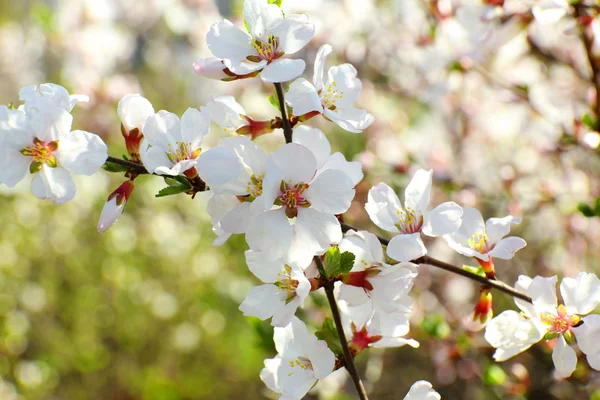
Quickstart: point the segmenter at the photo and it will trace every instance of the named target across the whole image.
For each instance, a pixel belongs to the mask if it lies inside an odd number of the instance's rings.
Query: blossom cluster
[[[17,109],[0,107],[0,182],[11,188],[31,173],[33,195],[61,204],[74,198],[75,187],[69,173],[91,175],[104,165],[109,171],[124,172],[126,180],[109,196],[99,220],[98,231],[104,232],[119,220],[135,187],[134,182],[141,173],[163,176],[167,185],[157,196],[211,192],[207,207],[216,237],[214,245],[222,245],[234,234],[244,234],[249,249],[245,253],[248,269],[263,283],[250,289],[239,308],[246,315],[272,321],[277,356],[266,360],[260,378],[283,399],[302,399],[316,383],[338,369],[345,368],[351,360],[330,341],[347,335],[351,340],[341,343],[355,356],[370,347],[420,346],[408,337],[412,307],[411,288],[428,253],[423,237],[442,237],[451,249],[478,262],[482,275],[491,280],[497,277],[494,259],[510,259],[527,244],[523,238],[508,235],[512,225],[521,223],[521,218],[509,216],[484,220],[479,210],[449,201],[430,207],[434,170],[417,169],[406,187],[402,202],[392,187],[381,181],[369,190],[365,209],[375,226],[394,235],[385,247],[373,232],[342,228],[343,215],[351,207],[357,184],[364,179],[361,164],[334,151],[323,131],[303,124],[320,115],[350,133],[361,133],[374,123],[374,117],[365,110],[355,107],[363,86],[353,65],[345,64],[330,67],[325,75],[326,58],[334,51],[331,45],[322,45],[315,58],[312,82],[302,77],[307,63],[294,57],[311,41],[316,29],[306,15],[285,15],[276,3],[265,0],[245,0],[243,11],[245,28],[224,20],[212,25],[205,38],[213,57],[197,60],[193,70],[200,76],[225,82],[258,77],[280,89],[283,82],[291,82],[286,93],[277,93],[281,117],[258,122],[231,96],[218,96],[199,108],[188,108],[180,117],[164,109],[156,112],[150,101],[139,94],[129,94],[120,101],[117,109],[128,156],[120,162],[108,159],[106,144],[96,135],[82,131],[71,131],[71,110],[77,102],[88,100],[54,84],[25,87],[19,95],[24,104]],[[522,313],[505,311],[493,319],[490,287],[482,287],[482,297],[469,318],[477,330],[486,326],[485,339],[497,350],[493,357],[501,362],[523,351],[540,340],[558,338],[552,355],[559,377],[569,377],[577,364],[575,351],[566,345],[576,338],[591,367],[600,370],[600,349],[593,339],[599,332],[600,322],[592,312],[600,302],[600,282],[594,274],[582,273],[576,279],[564,278],[560,286],[565,305],[557,306],[554,278],[520,276],[516,288],[531,297],[532,303],[515,300]],[[344,326],[335,331],[326,321],[315,335],[297,315],[311,292],[334,290],[336,312],[339,305]],[[292,133],[284,145],[269,153],[253,140],[282,128]],[[405,400],[440,399],[428,382],[415,382]],[[213,123],[230,135],[209,149],[204,143]],[[537,18],[560,11],[539,8],[533,11]]]

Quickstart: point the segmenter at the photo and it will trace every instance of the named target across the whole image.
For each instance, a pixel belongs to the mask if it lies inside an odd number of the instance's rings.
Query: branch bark
[[[129,168],[130,172],[133,172],[137,174],[149,174],[149,173],[143,165],[125,160],[117,158],[110,156],[109,155],[106,161],[109,162],[123,166]]]
[[[291,143],[292,141],[293,130],[290,124],[289,118],[288,118],[286,110],[285,98],[284,97],[283,88],[281,83],[274,83],[276,90],[281,113],[284,133],[286,143]]]
[[[592,79],[595,90],[595,103],[594,112],[596,119],[596,130],[600,131],[600,68],[593,54],[593,44],[594,38],[589,36],[587,27],[583,24],[581,32],[581,37],[586,51],[586,55],[592,72]],[[586,5],[574,4],[574,18],[579,19],[584,16],[583,11],[586,7]]]

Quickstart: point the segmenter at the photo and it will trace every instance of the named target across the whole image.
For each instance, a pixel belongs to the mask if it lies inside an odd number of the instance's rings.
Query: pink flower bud
[[[113,225],[114,225],[122,214],[126,203],[135,187],[133,181],[129,180],[119,186],[114,192],[110,194],[106,203],[105,204],[100,217],[97,228],[98,232],[102,233],[109,229]]]

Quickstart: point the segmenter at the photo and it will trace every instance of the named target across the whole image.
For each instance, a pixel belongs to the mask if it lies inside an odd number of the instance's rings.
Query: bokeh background
[[[363,207],[369,187],[383,180],[402,192],[411,174],[419,167],[435,169],[434,201],[452,200],[481,209],[485,217],[512,215],[524,217],[524,222],[512,231],[530,244],[511,262],[497,261],[498,276],[511,285],[519,274],[574,276],[581,270],[600,273],[600,221],[583,216],[576,208],[580,202],[591,204],[600,193],[599,134],[582,123],[593,99],[590,67],[572,17],[550,25],[538,24],[520,1],[509,2],[504,13],[477,0],[283,0],[286,13],[307,12],[318,29],[314,40],[300,55],[307,61],[309,78],[318,46],[329,42],[335,50],[328,65],[349,62],[356,66],[364,86],[359,103],[376,117],[376,122],[361,136],[345,132],[319,118],[309,122],[325,130],[335,149],[364,164],[365,177],[345,221],[374,231]],[[78,196],[60,207],[33,197],[26,181],[13,190],[0,187],[0,400],[164,400],[277,398],[258,379],[263,359],[275,356],[270,324],[243,317],[237,308],[255,281],[243,263],[244,237],[234,237],[222,247],[215,247],[204,196],[153,197],[164,184],[160,178],[142,176],[122,219],[103,236],[95,229],[105,197],[120,184],[123,178],[100,170],[93,178],[77,179]],[[101,135],[117,158],[125,152],[115,106],[124,94],[142,92],[158,110],[165,109],[181,115],[187,107],[201,107],[213,96],[233,94],[254,119],[271,119],[277,112],[266,99],[273,89],[258,79],[226,83],[207,80],[192,73],[193,60],[210,55],[204,37],[211,24],[224,17],[241,24],[242,0],[0,0],[0,104],[17,103],[21,86],[52,81],[91,98],[90,103],[76,105],[74,127]],[[554,380],[550,341],[502,364],[494,363],[482,334],[468,332],[463,321],[478,297],[479,287],[472,282],[423,265],[414,289],[415,303],[410,336],[421,342],[421,349],[368,350],[356,359],[373,400],[401,399],[415,380],[429,379],[445,399],[600,399],[600,374],[588,368],[583,356],[571,380]],[[319,383],[308,399],[354,399],[354,390],[342,371]],[[314,294],[305,309],[304,318],[316,328],[328,314],[323,298]],[[453,253],[441,239],[426,243],[434,257],[460,265],[471,261]],[[494,292],[495,311],[516,307],[510,297]],[[258,139],[267,148],[284,143],[280,131]],[[222,135],[215,126],[209,138],[214,144]]]

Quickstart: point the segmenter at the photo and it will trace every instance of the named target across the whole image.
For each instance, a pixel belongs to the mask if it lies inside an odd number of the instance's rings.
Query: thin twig
[[[334,321],[343,351],[344,355],[344,364],[348,372],[352,379],[361,400],[368,400],[368,397],[355,365],[354,360],[349,348],[347,339],[345,335],[341,319],[341,316],[334,295],[334,281],[328,281],[324,287],[331,310]],[[315,257],[314,259],[320,271],[324,270],[323,262],[319,257]]]
[[[137,174],[149,174],[149,173],[143,165],[125,160],[117,158],[110,156],[109,155],[106,161],[109,162],[123,166],[129,168],[130,172],[134,172]]]
[[[426,255],[424,256],[412,261],[412,263],[430,265],[442,269],[467,278],[480,283],[489,287],[503,292],[515,297],[531,303],[532,301],[531,297],[513,288],[502,281],[497,279],[492,279],[469,272],[459,267],[441,261]],[[343,222],[341,224],[343,232],[350,230],[357,230],[359,229]],[[389,244],[389,240],[379,236],[377,236],[379,240],[382,244],[387,246]]]
[[[284,134],[286,142],[291,144],[292,140],[293,131],[288,117],[286,111],[286,106],[285,101],[282,84],[280,83],[274,83],[276,90],[279,104],[282,118]]]
[[[596,120],[596,129],[600,131],[600,69],[594,57],[593,52],[594,38],[589,36],[587,33],[588,29],[583,25],[581,32],[581,37],[586,51],[586,55],[592,72],[593,85],[596,91],[595,102],[595,107],[594,111]],[[578,20],[582,15],[582,11],[584,7],[582,5],[574,4],[574,17]]]

